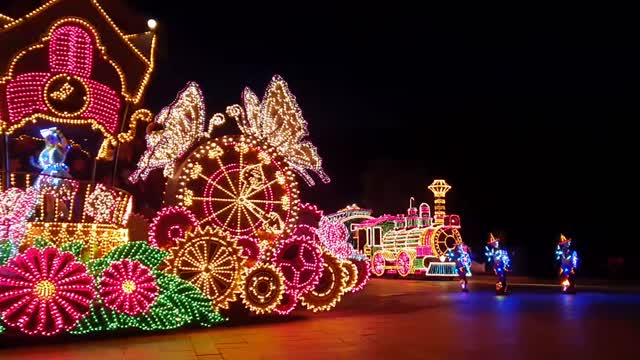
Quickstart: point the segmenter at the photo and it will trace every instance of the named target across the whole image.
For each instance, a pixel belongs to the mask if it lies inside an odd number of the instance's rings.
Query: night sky
[[[583,257],[584,273],[607,276],[607,256],[624,256],[628,272],[634,270],[639,258],[629,252],[639,250],[637,230],[625,222],[624,207],[633,206],[628,178],[636,162],[630,162],[635,124],[639,117],[640,51],[636,35],[637,23],[625,9],[557,9],[462,7],[448,10],[391,2],[354,8],[323,2],[274,5],[271,1],[258,6],[244,2],[178,2],[140,1],[127,2],[140,16],[140,22],[123,28],[143,31],[146,17],[159,21],[160,48],[157,68],[146,96],[147,107],[155,111],[168,104],[190,79],[200,84],[207,100],[207,113],[222,112],[228,104],[239,103],[243,86],[249,86],[261,96],[273,74],[282,74],[296,96],[309,124],[310,139],[317,145],[332,183],[309,188],[302,184],[302,199],[313,202],[330,212],[352,203],[372,209],[376,215],[405,212],[411,195],[419,202],[434,202],[427,187],[434,178],[445,178],[453,187],[447,198],[447,210],[461,215],[464,239],[479,256],[489,231],[502,235],[515,252],[516,270],[539,275],[553,275],[553,251],[560,232],[573,238]]]

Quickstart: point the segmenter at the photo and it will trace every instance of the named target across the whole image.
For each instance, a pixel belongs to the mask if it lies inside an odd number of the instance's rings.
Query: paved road
[[[107,336],[46,344],[0,344],[0,360],[118,359],[169,359],[173,360],[254,359],[395,359],[488,359],[500,352],[503,359],[638,359],[640,335],[640,293],[590,292],[583,289],[575,296],[557,294],[555,287],[533,286],[515,286],[509,297],[494,297],[489,279],[476,278],[472,284],[472,291],[466,294],[458,292],[455,282],[381,279],[374,279],[363,292],[347,297],[333,312],[317,314],[302,311],[286,319],[242,319],[214,329],[191,329],[153,335]]]

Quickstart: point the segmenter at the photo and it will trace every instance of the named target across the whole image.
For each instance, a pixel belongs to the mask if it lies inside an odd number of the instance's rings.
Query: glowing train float
[[[332,309],[345,294],[361,290],[370,277],[369,261],[348,243],[349,233],[342,223],[325,215],[312,204],[300,203],[297,173],[312,187],[311,171],[327,183],[316,148],[307,140],[307,124],[284,79],[274,76],[262,100],[247,88],[242,95],[242,105],[234,105],[206,120],[203,96],[197,84],[190,81],[173,102],[154,116],[140,104],[155,63],[156,23],[149,21],[149,32],[124,34],[97,0],[51,0],[19,19],[0,14],[0,41],[7,46],[0,56],[0,130],[4,142],[0,189],[0,334],[49,336],[67,332],[77,334],[135,328],[146,330],[170,329],[193,323],[211,327],[225,320],[222,315],[233,303],[257,314],[288,314],[299,305],[314,312]],[[120,146],[134,140],[139,123],[147,121],[145,151],[130,178],[132,182],[144,181],[152,170],[160,168],[167,179],[163,206],[148,225],[135,211],[133,195],[123,190],[98,182],[65,163],[70,157],[83,157],[90,162],[117,160]],[[236,136],[215,136],[216,128],[233,119],[241,132]],[[19,170],[35,143],[42,151],[30,164],[40,172]]]
[[[463,241],[460,232],[460,216],[445,213],[445,193],[452,188],[443,180],[435,180],[428,188],[433,192],[435,200],[435,210],[432,216],[430,206],[426,203],[420,204],[418,208],[413,207],[412,198],[406,215],[400,214],[395,216],[389,215],[368,219],[352,225],[355,247],[363,252],[371,260],[371,273],[377,276],[382,276],[386,274],[397,274],[402,277],[413,275],[423,275],[429,277],[443,277],[452,278],[457,277],[456,263],[448,258],[448,253]]]

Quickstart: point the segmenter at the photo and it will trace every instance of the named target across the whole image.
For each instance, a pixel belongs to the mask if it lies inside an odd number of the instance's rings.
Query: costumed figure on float
[[[471,273],[470,266],[471,268],[471,258],[469,252],[468,246],[463,244],[459,244],[454,250],[450,250],[448,256],[451,260],[455,261],[456,265],[457,272],[459,277],[459,281],[460,287],[462,291],[467,292],[468,290],[468,284],[467,275]]]
[[[37,162],[30,156],[30,162],[32,166],[41,170],[33,186],[36,190],[41,191],[46,208],[45,213],[45,219],[50,220],[54,220],[56,206],[65,217],[66,215],[68,206],[55,195],[60,191],[64,191],[64,189],[58,189],[65,185],[65,179],[71,178],[68,167],[65,163],[66,157],[71,148],[71,146],[64,135],[61,130],[56,127],[49,128],[40,130],[40,134],[45,142],[45,148],[40,152]]]
[[[559,271],[561,288],[563,293],[575,294],[575,269],[577,268],[578,260],[577,250],[576,252],[571,245],[572,238],[567,238],[561,233],[559,242],[556,249],[556,259],[560,265]]]
[[[500,247],[500,239],[493,236],[493,234],[491,233],[485,253],[488,262],[492,262],[494,273],[498,276],[498,280],[496,283],[496,295],[505,295],[508,293],[507,272],[511,272],[511,261],[507,250]]]

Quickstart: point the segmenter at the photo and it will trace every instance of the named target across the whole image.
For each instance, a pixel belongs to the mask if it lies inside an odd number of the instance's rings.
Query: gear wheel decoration
[[[203,293],[207,298],[211,299],[215,308],[228,308],[228,304],[238,299],[236,294],[241,291],[242,278],[245,260],[242,254],[243,249],[226,233],[218,229],[214,230],[208,227],[203,229],[199,228],[194,232],[187,233],[184,239],[178,239],[176,246],[169,250],[170,254],[165,261],[167,267],[165,271],[191,283]]]
[[[317,283],[322,273],[322,253],[317,243],[312,242],[309,237],[304,235],[298,236],[294,235],[281,243],[274,252],[273,263],[279,268],[283,275],[285,284],[289,291],[296,294],[301,294],[313,288]]]
[[[322,256],[324,263],[324,268],[318,284],[310,291],[300,296],[301,304],[314,312],[330,310],[339,302],[346,289],[348,276],[347,271],[342,267],[340,262],[337,257],[325,251]]]
[[[283,296],[285,288],[280,271],[274,265],[259,263],[252,268],[246,270],[245,280],[242,289],[242,301],[249,310],[257,314],[266,314],[272,312],[279,304]]]
[[[362,290],[370,278],[371,272],[371,264],[368,260],[364,259],[349,259],[356,265],[358,272],[358,277],[355,285],[351,290],[352,294],[359,291]]]
[[[253,238],[245,236],[240,237],[236,238],[237,244],[243,248],[242,254],[246,259],[245,263],[245,267],[250,268],[254,266],[260,259],[261,255],[261,250],[259,245],[257,241]]]
[[[298,296],[291,292],[286,291],[283,296],[278,305],[274,308],[274,312],[280,315],[287,315],[291,313],[297,306],[298,302]]]
[[[198,222],[194,215],[188,209],[181,207],[172,207],[174,206],[161,209],[154,218],[149,228],[149,242],[151,246],[157,247],[163,249],[167,249],[176,246],[176,241],[185,237],[186,232],[195,230],[198,226]]]
[[[342,260],[341,265],[346,271],[347,277],[345,283],[346,285],[344,291],[349,293],[353,289],[356,284],[358,280],[358,271],[357,267],[354,263],[349,260]]]

